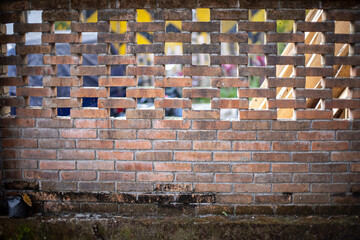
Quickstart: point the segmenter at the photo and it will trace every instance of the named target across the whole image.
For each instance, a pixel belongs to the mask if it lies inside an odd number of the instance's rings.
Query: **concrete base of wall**
[[[112,215],[82,214],[72,214],[68,215],[57,215],[42,217],[33,217],[25,219],[10,219],[6,217],[0,217],[0,239],[360,239],[360,219],[356,217],[342,216],[326,218],[318,217],[245,217],[241,218],[225,217],[183,218],[178,217],[166,218],[126,218]]]

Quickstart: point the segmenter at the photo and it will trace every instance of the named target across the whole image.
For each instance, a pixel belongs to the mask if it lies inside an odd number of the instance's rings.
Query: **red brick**
[[[306,164],[272,164],[272,171],[275,172],[308,172],[308,165]]]
[[[244,161],[250,161],[251,159],[251,153],[249,152],[214,152],[214,161],[239,161],[243,162]]]
[[[360,172],[360,163],[355,163],[351,164],[351,168],[350,166],[351,172]]]
[[[347,150],[349,149],[349,145],[348,142],[340,141],[323,141],[319,142],[312,142],[312,150],[315,151],[336,151]]]
[[[61,172],[61,176],[60,174],[62,180],[70,180],[83,181],[87,181],[96,180],[96,172],[94,171],[65,171]]]
[[[77,160],[90,160],[95,159],[95,155],[94,151],[88,150],[59,150],[58,153],[58,159],[62,159]]]
[[[333,183],[359,183],[360,181],[360,175],[358,174],[348,173],[346,174],[333,174]]]
[[[65,56],[44,56],[43,59],[44,64],[79,64],[79,58],[75,56],[67,56],[63,55]]]
[[[137,75],[160,75],[158,76],[164,75],[165,68],[161,66],[154,66],[156,67],[148,66],[127,66],[126,71],[128,76]],[[126,52],[130,54],[147,53],[164,53],[164,44],[162,43],[158,43],[154,44],[149,44],[131,45],[127,45]]]
[[[272,127],[273,130],[309,130],[310,128],[310,121],[274,121]]]
[[[347,184],[337,184],[319,183],[313,183],[311,187],[311,192],[322,193],[328,192],[331,193],[335,193],[348,192],[349,190],[349,185]]]
[[[154,81],[154,86],[157,87],[191,87],[192,85],[192,79],[188,77],[165,77],[163,78],[155,78]],[[173,57],[169,60],[173,60],[174,57],[174,63],[176,58],[180,57],[178,56],[170,56],[168,57]],[[157,56],[155,56],[155,62],[161,60],[157,60]],[[176,60],[176,61],[180,61],[178,60]],[[166,56],[161,56],[164,57]]]
[[[204,164],[194,164],[193,169],[194,172],[230,172],[230,165],[228,164],[213,164],[208,163]]]
[[[238,182],[249,183],[253,181],[253,175],[251,174],[230,174],[226,173],[224,174],[216,174],[215,177],[215,181],[218,182],[226,182],[231,183]]]
[[[183,110],[183,118],[186,119],[220,119],[220,111],[218,110]]]
[[[36,169],[37,167],[37,161],[35,160],[4,160],[2,165],[3,169]]]
[[[258,131],[257,134],[258,138],[257,138],[258,140],[271,141],[275,140],[280,141],[294,141],[295,139],[296,134],[295,132],[283,131]]]
[[[50,139],[52,140],[46,139],[40,139],[38,140],[39,148],[60,149],[67,148],[75,148],[75,141],[73,140],[57,140]]]
[[[180,152],[174,152],[174,159],[180,161],[210,161],[212,160],[212,156],[211,153],[207,152],[182,152],[178,151]]]
[[[295,9],[275,9],[269,9],[267,12],[267,19],[272,20],[276,20],[280,19],[287,20],[300,20],[304,21],[305,19],[306,14],[305,10],[299,9],[301,10]]]
[[[217,139],[222,140],[256,140],[256,133],[254,132],[249,132],[243,131],[245,132],[233,131],[218,131],[217,134]]]
[[[274,193],[278,192],[287,193],[306,192],[309,192],[309,184],[291,183],[287,183],[289,184],[273,184],[273,191]]]
[[[312,183],[331,182],[331,174],[294,174],[294,182],[307,183]]]
[[[154,41],[157,42],[178,42],[191,43],[191,34],[185,33],[155,33],[154,36]],[[155,64],[163,64],[156,61],[157,58],[155,56]],[[177,62],[170,62],[166,64],[177,64]],[[191,57],[190,59],[190,63],[187,64],[191,64]],[[186,64],[184,63],[178,63],[181,64]]]
[[[176,139],[176,133],[175,131],[167,130],[138,130],[138,133],[137,138],[140,139]]]
[[[97,159],[102,160],[133,160],[133,154],[132,152],[120,151],[102,151],[98,150],[97,153]]]
[[[21,153],[21,157],[25,159],[56,159],[56,151],[54,150],[32,150],[28,149],[26,150],[22,150]]]
[[[290,173],[279,173],[271,174],[268,173],[264,174],[255,174],[254,179],[256,183],[287,183],[292,181],[292,174]]]
[[[335,120],[333,121],[314,121],[312,127],[314,128],[312,129],[329,130],[348,129],[350,128],[350,122],[348,121],[343,121]]]
[[[77,147],[81,149],[112,149],[114,144],[112,140],[78,140],[77,143]]]
[[[308,151],[310,150],[310,146],[309,142],[298,142],[292,141],[294,142],[273,142],[273,150],[284,151]]]
[[[133,9],[100,9],[98,12],[98,19],[102,21],[131,21],[136,20],[136,11]]]
[[[57,180],[59,179],[59,175],[58,171],[31,171],[25,170],[24,173],[24,178],[26,179],[30,179],[47,180]]]
[[[288,153],[254,153],[256,152],[252,153],[252,160],[255,161],[264,162],[262,161],[269,162],[289,162],[290,160],[290,154]]]
[[[21,172],[21,170],[4,170],[3,173],[3,178],[8,180],[11,179],[22,179]]]
[[[75,161],[40,161],[39,164],[40,169],[58,170],[61,169],[75,170],[76,166],[74,165],[76,165]]]
[[[160,119],[164,117],[164,111],[161,109],[127,109],[126,114],[126,118],[131,119]]]
[[[153,128],[158,129],[189,129],[191,124],[191,122],[190,121],[180,120],[153,120]]]
[[[202,183],[199,183],[195,184],[195,192],[231,192],[231,185],[229,184],[220,184]]]
[[[174,172],[174,171],[179,172],[190,172],[191,170],[191,164],[189,163],[171,163],[168,162],[164,163],[154,163],[154,170],[157,171]],[[178,178],[177,180],[179,181]]]
[[[135,108],[137,105],[134,99],[122,98],[117,98],[115,99],[99,99],[98,102],[98,107],[101,108]]]
[[[110,170],[110,171],[114,170],[114,161],[78,161],[77,164],[77,168],[81,170]]]
[[[243,204],[247,204],[252,203],[252,197],[251,195],[239,194],[232,194],[230,195],[217,195],[216,198],[216,202],[219,203],[228,204],[232,203]]]
[[[271,184],[235,184],[234,187],[234,192],[254,193],[262,192],[260,193],[270,192],[271,190]]]
[[[137,79],[134,77],[99,77],[99,86],[108,87],[124,86],[135,87],[137,84]]]
[[[347,164],[312,164],[311,167],[311,172],[347,172],[347,168],[348,168]]]
[[[69,128],[73,126],[73,123],[71,119],[58,119],[54,118],[56,119],[37,119],[37,126],[41,128]]]
[[[126,91],[126,95],[127,97],[140,98],[144,97],[149,98],[164,97],[164,89],[158,88],[127,88]]]
[[[107,51],[107,45],[98,43],[97,45],[91,44],[71,44],[70,47],[70,53],[73,54],[105,54]]]
[[[270,121],[235,121],[233,122],[232,123],[232,129],[235,130],[243,130],[247,131],[254,130],[266,130],[270,129],[271,126]]]
[[[298,132],[297,135],[298,140],[334,140],[335,138],[335,132],[333,131],[313,131],[309,132]]]
[[[172,182],[174,179],[174,174],[172,173],[144,173],[141,172],[137,173],[137,181],[152,182],[159,182],[157,181],[164,182],[162,181],[168,182]]]
[[[43,181],[41,185],[41,190],[44,191],[76,191],[76,183],[74,182],[53,182],[55,181],[47,182]]]
[[[211,86],[214,87],[249,87],[249,80],[245,77],[238,78],[232,77],[212,77],[211,80]]]
[[[161,150],[188,150],[192,148],[192,146],[191,141],[182,141],[177,140],[173,141],[154,141],[153,143],[154,149]]]
[[[42,20],[45,21],[78,21],[79,19],[79,14],[77,11],[71,10],[57,10],[55,11],[52,10],[48,11],[43,11],[42,14]]]
[[[60,137],[65,138],[95,138],[97,137],[96,130],[92,130],[76,129],[62,129],[64,130],[60,130]]]
[[[140,191],[141,192],[148,192],[153,191],[153,184],[151,183],[137,183],[139,182],[133,183],[129,182],[126,182],[122,183],[117,183],[117,189],[118,191],[131,192],[136,192]]]
[[[293,161],[296,162],[328,162],[330,158],[329,153],[293,153]]]
[[[155,99],[155,100],[154,104],[155,108],[191,108],[191,100],[189,99],[168,98],[162,98],[164,99]]]
[[[116,170],[119,171],[152,171],[153,169],[152,165],[151,163],[135,162],[116,162]]]
[[[270,142],[256,141],[242,141],[240,142],[234,142],[233,145],[233,149],[236,150],[249,150],[262,151],[266,151],[270,150]]]
[[[187,192],[192,191],[192,185],[190,184],[180,184],[169,183],[165,184],[156,184],[155,187],[154,191],[167,192]]]
[[[360,153],[358,152],[332,152],[331,155],[331,161],[359,161],[360,159]]]
[[[212,182],[213,180],[213,174],[207,173],[176,173],[176,181],[183,182]]]
[[[171,151],[153,152],[155,151],[138,151],[135,153],[135,157],[137,161],[172,161],[173,159],[173,155]]]
[[[255,198],[255,203],[268,204],[281,204],[291,203],[291,195],[289,194],[283,194],[281,195],[256,195]]]
[[[243,111],[239,111],[239,116],[241,120],[274,120],[277,118],[277,114],[276,111],[270,110],[241,110]]]
[[[48,118],[53,117],[53,114],[51,109],[39,109],[35,108],[27,109],[17,108],[16,112],[17,116],[18,117],[35,118]]]
[[[212,99],[211,102],[211,108],[214,109],[248,109],[249,103],[248,99]]]
[[[347,132],[343,131],[338,131],[337,134],[337,140],[360,140],[360,131],[356,131],[352,130],[354,131],[348,131],[350,132],[346,131]]]
[[[102,139],[136,139],[136,131],[134,130],[99,130],[99,138]]]
[[[88,192],[113,192],[115,189],[115,185],[113,182],[109,183],[88,182],[80,182],[79,185],[79,191]]]
[[[324,195],[318,194],[313,194],[309,195],[294,195],[293,200],[294,204],[326,204],[330,202],[330,198],[328,194]]]
[[[220,32],[220,24],[215,22],[183,22],[182,25],[182,31],[197,32]]]
[[[194,141],[193,144],[193,149],[196,150],[207,150],[218,151],[231,150],[231,142],[227,141],[228,142],[222,141]]]
[[[211,9],[211,13],[210,14],[211,20],[248,20],[248,11],[240,9],[238,9],[232,10],[234,9],[228,10],[215,9],[217,8],[213,9]]]
[[[270,164],[234,164],[233,167],[233,172],[251,173],[258,172],[270,172]]]
[[[216,137],[216,132],[214,131],[178,131],[178,139],[187,140],[214,140]]]
[[[192,66],[194,67],[183,67],[183,75],[186,76],[221,76],[221,68],[219,67],[198,66],[197,66]],[[205,48],[206,46],[201,45],[196,48],[192,45],[194,49],[188,49],[187,53],[206,53],[207,48]],[[213,53],[219,53],[220,51],[220,49],[216,49],[218,48],[214,49]],[[186,53],[185,51],[184,49],[184,53]],[[199,47],[204,46],[201,48]]]
[[[151,149],[151,142],[148,140],[128,140],[130,141],[124,140],[115,140],[115,149]]]
[[[149,120],[114,120],[114,128],[129,129],[149,129],[151,125],[151,121]]]
[[[2,139],[1,144],[3,148],[36,148],[37,146],[37,140],[35,139]]]
[[[135,181],[135,173],[131,172],[127,173],[111,172],[100,172],[99,180],[102,181]]]

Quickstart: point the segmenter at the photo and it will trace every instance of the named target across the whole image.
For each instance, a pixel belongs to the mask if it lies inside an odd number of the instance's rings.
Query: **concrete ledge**
[[[57,215],[42,217],[35,217],[24,219],[10,219],[6,217],[0,217],[0,239],[120,239],[360,239],[360,219],[356,217],[341,216],[328,218],[316,217],[249,217],[245,218],[217,217],[191,218],[127,218],[110,215],[86,214],[71,214],[69,215]]]

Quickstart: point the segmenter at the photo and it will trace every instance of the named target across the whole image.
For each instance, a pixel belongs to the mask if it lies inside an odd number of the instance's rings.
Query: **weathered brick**
[[[251,173],[258,172],[270,172],[270,164],[234,164],[233,167],[233,172]]]

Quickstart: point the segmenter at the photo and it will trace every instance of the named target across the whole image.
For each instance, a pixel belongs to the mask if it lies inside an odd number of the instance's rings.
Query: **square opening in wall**
[[[210,44],[210,34],[206,32],[192,32],[191,39],[191,43],[194,44]]]
[[[25,45],[40,45],[42,42],[41,37],[42,39],[42,32],[29,32],[25,33]]]
[[[278,33],[290,33],[294,32],[294,20],[276,20],[277,32]]]
[[[259,44],[261,45],[265,43],[265,32],[248,32],[248,44]]]
[[[231,120],[229,121],[239,120],[239,110],[237,109],[220,109],[220,119],[223,120]]]
[[[238,98],[238,88],[223,87],[221,88],[220,89],[220,98]]]
[[[278,42],[277,45],[277,55],[282,55],[287,56],[292,55],[292,51],[293,53],[295,49],[295,45],[294,44],[290,44],[282,42]]]
[[[182,117],[182,113],[183,109],[181,108],[165,108],[165,117],[172,118],[180,118]]]
[[[70,97],[70,87],[57,87],[57,97]]]
[[[98,87],[98,76],[91,75],[89,76],[83,76],[83,86],[86,87]]]
[[[55,28],[55,33],[70,33],[71,31],[71,21],[56,21],[54,22]]]
[[[30,106],[42,106],[42,101],[43,97],[36,97],[30,96]]]
[[[66,43],[55,43],[56,53],[56,55],[71,55],[70,48],[70,44]]]
[[[57,116],[70,116],[70,109],[72,108],[58,108],[57,111]]]
[[[250,9],[249,12],[249,21],[252,22],[265,22],[266,20],[266,13],[265,9]]]
[[[112,65],[110,68],[111,72],[111,76],[126,76],[126,65]]]
[[[294,77],[295,75],[295,69],[294,65],[276,65],[276,76],[279,77],[285,77],[283,76]]]
[[[180,42],[166,42],[165,45],[165,55],[182,55],[183,53],[183,44]]]
[[[110,117],[125,117],[126,113],[126,109],[124,108],[111,108],[110,111]]]
[[[58,77],[65,76],[70,76],[70,65],[66,64],[59,64],[57,65],[56,66],[57,71],[57,75]]]
[[[238,55],[239,52],[238,45],[237,43],[221,43],[221,55]]]
[[[210,64],[210,55],[208,54],[192,54],[192,65],[200,65],[209,66]]]
[[[210,9],[208,8],[197,8],[192,10],[193,17],[193,21],[200,22],[209,22],[210,20]]]
[[[165,24],[165,32],[168,33],[181,33],[181,27],[182,22],[180,21],[166,21]]]
[[[248,54],[248,66],[255,66],[259,67],[262,66],[266,66],[266,56],[262,54]]]
[[[98,36],[98,32],[82,32],[82,43],[85,44],[93,44],[97,43]]]
[[[182,64],[165,64],[166,76],[170,77],[174,77],[181,76],[183,75]]]
[[[82,98],[82,107],[97,107],[98,105],[98,98]]]
[[[229,64],[222,64],[221,67],[222,72],[222,76],[229,77],[236,77],[238,76],[238,72],[237,72],[238,70],[237,65]]]

